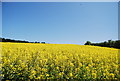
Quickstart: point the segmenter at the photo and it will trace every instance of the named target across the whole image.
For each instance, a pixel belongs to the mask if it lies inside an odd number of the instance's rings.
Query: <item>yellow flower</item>
[[[4,75],[10,75],[5,78],[9,78],[12,79],[16,78],[15,73],[16,73],[19,75],[26,76],[26,74],[29,74],[29,79],[51,79],[62,78],[69,79],[74,77],[77,78],[82,75],[79,74],[83,73],[83,78],[81,79],[94,79],[101,76],[105,77],[107,79],[115,79],[119,77],[120,77],[118,67],[119,67],[118,62],[118,53],[119,49],[109,48],[105,47],[89,46],[83,45],[63,44],[44,44],[24,43],[8,43],[0,42],[0,46],[2,43],[2,53],[0,58],[2,61],[0,65],[0,70],[1,70],[3,74],[1,75],[0,76],[4,77]],[[27,78],[28,77],[23,77],[22,76],[23,80]],[[102,74],[98,76],[97,77],[97,73]],[[49,73],[50,71],[50,75]]]
[[[74,64],[72,63],[69,64],[71,65],[69,66],[74,67]]]
[[[80,68],[82,65],[82,63],[79,63]]]
[[[96,77],[96,73],[92,73],[92,76],[94,80]]]
[[[112,73],[110,73],[110,77],[114,78],[115,75]]]
[[[71,73],[68,75],[71,77],[74,75]]]
[[[49,75],[50,74],[46,74],[47,78]]]
[[[35,75],[36,73],[35,69],[34,71],[33,69],[31,72],[32,75]]]
[[[86,70],[89,70],[89,67],[87,65]]]
[[[60,71],[59,76],[61,76],[65,73],[63,72],[61,72]]]
[[[59,67],[56,67],[56,69],[59,69]]]

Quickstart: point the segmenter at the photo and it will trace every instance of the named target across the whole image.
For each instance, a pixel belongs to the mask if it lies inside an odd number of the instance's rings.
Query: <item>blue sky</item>
[[[67,44],[83,44],[87,41],[98,42],[106,41],[110,39],[114,40],[118,39],[118,7],[117,2],[4,2],[2,8],[2,19],[3,23],[2,30],[2,37],[8,38],[25,40],[32,41],[44,41],[48,43]]]

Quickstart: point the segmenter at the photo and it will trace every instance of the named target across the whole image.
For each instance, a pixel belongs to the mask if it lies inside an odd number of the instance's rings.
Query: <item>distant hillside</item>
[[[31,42],[27,41],[23,40],[25,41],[21,40],[16,40],[12,39],[0,38],[0,42],[10,42],[23,43],[41,43],[36,41],[35,42]],[[43,43],[45,44],[45,42],[40,42]]]
[[[112,41],[114,40],[107,40],[109,41],[105,41],[100,43],[93,43],[89,41],[88,41],[83,45],[92,45],[96,46],[109,47],[116,48],[120,49],[120,40]]]

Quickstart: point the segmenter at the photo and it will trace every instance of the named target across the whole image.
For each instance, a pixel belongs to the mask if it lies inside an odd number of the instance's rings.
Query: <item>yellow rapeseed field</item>
[[[2,75],[3,79],[19,79],[23,80],[34,79],[112,79],[117,80],[120,76],[119,77],[118,62],[118,49],[102,47],[92,46],[83,45],[65,44],[42,44],[24,43],[0,43],[2,46],[1,58],[0,68],[2,72],[1,77]]]

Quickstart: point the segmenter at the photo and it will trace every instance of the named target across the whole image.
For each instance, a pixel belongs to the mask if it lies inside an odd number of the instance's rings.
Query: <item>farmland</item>
[[[92,79],[110,79],[117,80],[120,76],[119,77],[118,62],[118,53],[119,49],[109,48],[105,47],[91,46],[85,45],[65,44],[43,44],[23,43],[5,43],[1,42],[0,45],[2,45],[1,58],[1,65],[0,63],[1,68],[0,68],[2,72],[1,77],[2,75],[3,79],[19,79],[23,80],[34,79]]]

